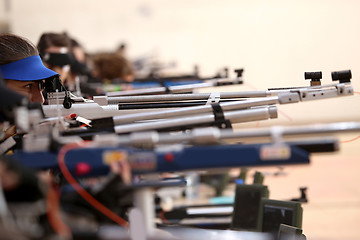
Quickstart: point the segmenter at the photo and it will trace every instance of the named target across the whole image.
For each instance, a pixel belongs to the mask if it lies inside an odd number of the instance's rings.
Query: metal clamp
[[[220,102],[220,92],[212,92],[209,97],[206,104],[209,105],[209,104],[218,103]]]

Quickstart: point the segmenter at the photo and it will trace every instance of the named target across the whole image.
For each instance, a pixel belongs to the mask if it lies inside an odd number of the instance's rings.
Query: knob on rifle
[[[318,72],[305,72],[304,75],[305,79],[310,79],[310,82],[311,86],[316,86],[321,85],[322,73],[321,71],[316,71]]]
[[[240,69],[235,69],[234,71],[237,75],[238,79],[240,76],[241,78],[244,70],[243,68],[242,68]]]
[[[341,71],[335,71],[331,73],[332,79],[334,81],[340,80],[338,81],[341,83],[350,82],[350,80],[352,77],[351,70],[345,70]]]

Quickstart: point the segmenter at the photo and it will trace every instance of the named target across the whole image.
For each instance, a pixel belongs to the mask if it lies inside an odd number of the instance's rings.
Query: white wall
[[[0,33],[9,31],[9,5],[9,0],[0,0]]]
[[[178,72],[191,72],[195,63],[200,66],[200,73],[204,76],[212,75],[221,68],[226,66],[232,68],[245,67],[244,80],[260,89],[270,87],[301,86],[308,83],[303,80],[304,71],[323,71],[323,83],[331,83],[331,71],[351,69],[353,74],[353,84],[358,92],[360,85],[358,79],[360,72],[359,58],[360,54],[360,13],[360,1],[354,0],[223,0],[214,1],[206,0],[155,0],[151,1],[141,0],[124,1],[120,0],[64,0],[60,1],[44,0],[25,1],[21,0],[11,0],[11,27],[14,32],[27,37],[36,43],[44,31],[66,31],[80,41],[89,52],[114,49],[121,42],[126,42],[128,46],[128,55],[133,58],[147,54],[156,53],[159,59],[165,62],[176,61]],[[352,98],[351,103],[359,104],[359,95]],[[336,101],[335,108],[342,108],[342,102]],[[357,115],[352,111],[351,119]]]
[[[6,0],[0,0],[0,20],[6,20],[8,16],[8,1]]]
[[[27,36],[36,42],[43,31],[67,31],[82,42],[89,51],[114,48],[120,41],[128,41],[130,54],[135,56],[157,49],[164,59],[175,59],[185,67],[198,62],[208,72],[225,65],[250,67],[263,72],[262,76],[282,79],[287,72],[292,77],[298,76],[295,71],[340,69],[355,67],[357,56],[360,52],[358,45],[360,41],[359,14],[360,2],[355,0],[307,0],[303,1],[287,0],[251,0],[246,1],[232,0],[211,1],[207,0],[177,0],[173,1],[161,0],[150,1],[136,0],[130,1],[108,0],[64,0],[60,1],[38,0],[27,1],[11,0],[11,21],[13,32]]]

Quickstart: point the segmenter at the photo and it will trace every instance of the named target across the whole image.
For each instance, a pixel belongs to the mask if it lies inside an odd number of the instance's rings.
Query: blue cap
[[[4,79],[24,81],[28,81],[41,80],[49,78],[60,74],[45,67],[39,55],[33,55],[35,56],[28,57],[11,63],[0,65],[0,70]]]

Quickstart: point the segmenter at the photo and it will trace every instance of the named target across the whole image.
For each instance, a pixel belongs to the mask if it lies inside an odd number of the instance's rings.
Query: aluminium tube
[[[217,80],[209,81],[201,83],[188,84],[175,86],[163,87],[159,87],[143,89],[138,89],[125,91],[109,92],[105,95],[110,96],[127,96],[134,95],[151,94],[168,93],[166,92],[177,93],[182,93],[192,91],[195,89],[202,88],[217,86],[217,84],[221,84],[227,80],[221,79],[223,80]],[[233,84],[237,84],[239,83],[239,79],[229,79],[228,82]]]
[[[211,83],[199,83],[197,84],[190,84],[177,86],[165,87],[144,88],[140,89],[129,90],[113,92],[109,92],[105,95],[110,96],[128,96],[137,95],[156,94],[161,94],[161,93],[165,94],[166,92],[177,93],[193,91],[195,89],[200,88],[211,87],[215,85]]]
[[[172,94],[152,95],[134,96],[112,97],[108,97],[108,104],[128,103],[141,102],[154,102],[173,101],[196,100],[208,100],[212,93],[197,93],[195,94]],[[265,91],[249,91],[247,92],[225,92],[219,93],[220,99],[242,98],[263,97],[267,97],[269,94]]]
[[[173,109],[157,111],[145,112],[135,113],[131,114],[127,114],[113,117],[114,125],[116,125],[138,121],[147,120],[167,118],[180,116],[197,114],[202,113],[208,113],[213,112],[212,105],[202,105],[200,106],[189,107],[178,109]],[[225,111],[244,109],[252,107],[262,106],[267,105],[271,105],[281,103],[281,104],[297,102],[299,101],[299,97],[297,93],[289,93],[271,97],[241,101],[235,101],[223,103],[219,103],[224,112]]]
[[[213,113],[209,113],[207,114],[202,114],[189,117],[185,117],[170,119],[137,123],[127,124],[115,126],[114,129],[116,133],[126,133],[140,131],[144,131],[160,129],[164,129],[174,127],[180,127],[184,126],[202,124],[211,123],[215,121],[215,117]],[[277,108],[274,106],[268,106],[266,107],[261,107],[252,109],[248,109],[235,111],[224,112],[224,118],[231,121],[231,123],[236,123],[254,121],[263,120],[277,117]]]
[[[307,135],[312,137],[322,135],[329,136],[329,134],[360,132],[360,122],[337,122],[339,123],[317,124],[312,124],[297,126],[280,127],[278,126],[262,128],[244,129],[233,130],[227,129],[221,129],[213,127],[200,128],[196,128],[191,131],[178,133],[174,134],[157,132],[155,131],[137,132],[126,135],[118,136],[118,145],[151,144],[163,144],[186,143],[194,143],[198,144],[215,143],[220,140],[235,139],[258,139],[271,138],[275,131],[280,131],[283,137],[307,136]]]

